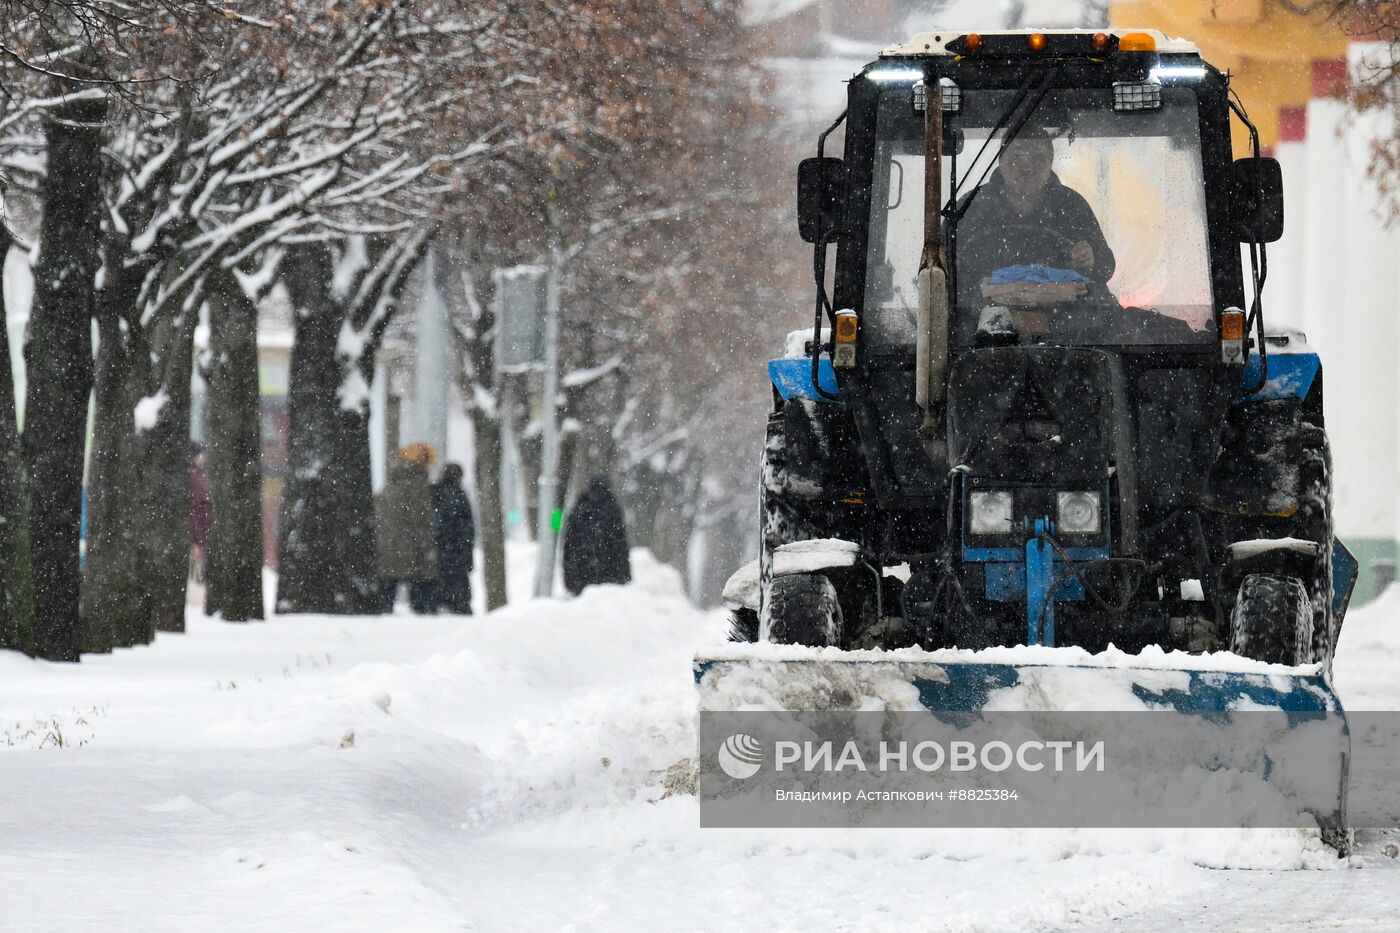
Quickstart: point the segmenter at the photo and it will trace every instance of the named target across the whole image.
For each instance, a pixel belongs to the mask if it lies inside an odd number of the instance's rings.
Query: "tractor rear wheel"
[[[800,472],[800,464],[794,464],[787,437],[784,412],[780,410],[769,416],[764,449],[761,462],[759,560],[760,585],[758,617],[766,617],[774,578],[774,554],[781,545],[822,537],[819,531],[810,516],[817,508],[817,503],[799,497],[796,491],[805,489]],[[757,632],[757,619],[735,617],[734,635],[741,637],[751,627]]]
[[[1212,476],[1212,508],[1221,516],[1218,528],[1222,548],[1233,542],[1291,538],[1317,545],[1312,560],[1302,561],[1287,549],[1278,550],[1279,562],[1264,557],[1251,560],[1248,568],[1225,576],[1222,581],[1227,587],[1250,572],[1295,577],[1306,587],[1312,603],[1309,662],[1322,662],[1330,668],[1339,624],[1332,611],[1333,593],[1332,461],[1326,433],[1318,418],[1294,400],[1276,400],[1237,407],[1233,412],[1227,447]],[[1227,612],[1233,593],[1223,592],[1218,595]]]
[[[768,625],[765,640],[781,644],[794,644],[818,647],[837,646],[841,643],[843,617],[835,588],[827,577],[821,574],[791,574],[773,578],[769,592]]]
[[[1313,644],[1313,605],[1302,582],[1296,578],[1262,574],[1250,574],[1242,581],[1230,619],[1230,651],[1255,660],[1293,666],[1311,663],[1315,660]]]

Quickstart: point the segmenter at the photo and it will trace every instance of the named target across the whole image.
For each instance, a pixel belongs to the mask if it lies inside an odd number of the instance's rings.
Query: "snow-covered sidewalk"
[[[1346,921],[1347,929],[1391,929],[1400,923],[1400,860],[1385,853],[1400,837],[1370,833],[1350,863],[1339,862],[1311,835],[1296,831],[850,831],[700,830],[695,797],[664,794],[664,769],[693,753],[695,696],[689,665],[695,648],[722,639],[726,620],[690,607],[670,572],[643,560],[632,587],[594,589],[574,601],[520,603],[486,618],[276,618],[265,624],[227,625],[192,615],[185,636],[161,635],[156,644],[64,667],[0,654],[0,764],[6,806],[0,812],[0,930],[207,930],[888,929],[1005,930],[1065,927],[1263,929]],[[1400,592],[1351,616],[1336,665],[1339,692],[1354,708],[1400,708]]]

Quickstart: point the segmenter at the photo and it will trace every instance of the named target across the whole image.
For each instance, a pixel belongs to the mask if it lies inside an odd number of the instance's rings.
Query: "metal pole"
[[[560,283],[563,263],[558,212],[552,197],[546,208],[550,230],[549,263],[546,281],[545,325],[544,330],[544,379],[541,405],[542,455],[538,489],[538,528],[537,539],[539,547],[535,593],[537,597],[552,597],[555,562],[556,540],[557,475],[559,455],[556,413],[556,400],[558,389],[558,362]]]

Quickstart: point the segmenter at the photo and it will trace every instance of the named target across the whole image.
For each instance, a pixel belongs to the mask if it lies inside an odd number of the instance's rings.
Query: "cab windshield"
[[[1050,90],[997,161],[1004,129],[982,149],[1001,115],[1015,102],[1017,90],[962,91],[959,111],[946,111],[942,190],[946,202],[951,197],[954,162],[960,182],[955,241],[955,342],[969,346],[983,335],[1024,343],[1115,344],[1202,344],[1214,339],[1209,257],[1196,95],[1189,89],[1165,87],[1160,109],[1115,112],[1110,88]],[[924,114],[914,109],[910,87],[883,91],[879,102],[862,327],[865,340],[877,345],[914,344],[918,270],[923,238]]]

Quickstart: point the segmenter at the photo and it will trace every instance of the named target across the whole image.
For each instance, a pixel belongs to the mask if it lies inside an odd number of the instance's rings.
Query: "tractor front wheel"
[[[805,645],[817,647],[839,646],[841,642],[843,617],[835,588],[827,577],[821,574],[804,574],[781,575],[772,580],[769,595],[766,640],[774,643]]]
[[[1296,578],[1263,574],[1250,574],[1242,581],[1230,620],[1230,651],[1255,660],[1293,666],[1311,663],[1315,660],[1313,644],[1313,605],[1302,582]]]

